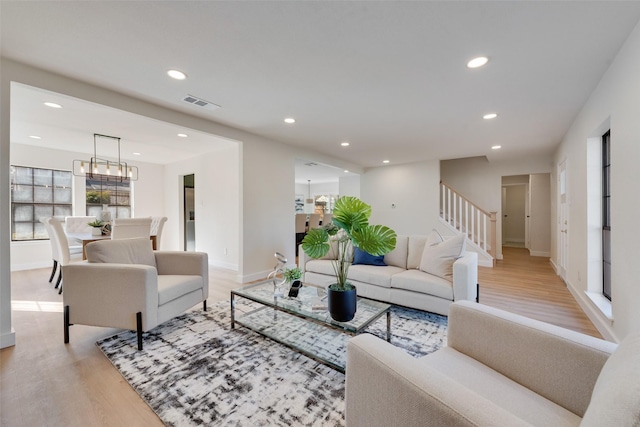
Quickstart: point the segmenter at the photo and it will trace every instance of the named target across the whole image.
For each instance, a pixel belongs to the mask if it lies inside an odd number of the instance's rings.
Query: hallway
[[[564,283],[554,271],[548,258],[530,256],[526,248],[503,247],[503,260],[497,262],[495,268],[479,267],[480,303],[484,304],[601,338],[602,337],[575,300]]]

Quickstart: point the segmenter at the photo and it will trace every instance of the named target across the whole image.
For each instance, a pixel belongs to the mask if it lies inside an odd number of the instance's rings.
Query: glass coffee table
[[[346,364],[346,343],[349,337],[360,333],[386,313],[386,340],[390,342],[390,305],[360,297],[357,302],[357,309],[354,319],[348,322],[338,322],[332,319],[326,308],[326,289],[304,283],[296,298],[288,297],[288,289],[285,289],[284,296],[274,296],[274,280],[266,280],[254,284],[231,290],[231,329],[235,328],[236,323],[251,329],[292,349],[344,373]],[[236,313],[236,298],[245,298],[258,304],[250,304],[244,314]]]

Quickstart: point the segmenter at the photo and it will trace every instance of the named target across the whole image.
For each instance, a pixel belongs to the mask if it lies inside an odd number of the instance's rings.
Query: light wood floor
[[[161,426],[161,422],[102,354],[95,344],[97,340],[113,334],[116,330],[75,325],[71,329],[71,343],[63,345],[61,298],[48,282],[49,269],[40,269],[12,273],[13,323],[17,338],[17,346],[0,350],[0,426]],[[480,267],[481,303],[493,306],[596,336],[600,336],[573,299],[561,280],[554,274],[546,258],[528,257],[526,249],[504,248],[504,258],[494,269]],[[237,285],[234,272],[211,268],[210,295],[209,302],[228,301],[229,290]]]

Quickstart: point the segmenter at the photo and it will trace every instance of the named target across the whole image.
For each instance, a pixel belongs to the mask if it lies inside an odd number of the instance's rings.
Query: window
[[[112,218],[131,218],[130,193],[131,183],[130,179],[126,178],[108,175],[93,174],[91,177],[87,176],[86,183],[86,211],[87,215],[101,218],[101,213],[103,209],[103,205],[107,205]]]
[[[611,300],[611,214],[610,205],[611,199],[610,178],[611,174],[610,149],[610,131],[607,131],[602,138],[602,205],[603,209],[602,214],[602,245],[603,251],[602,255],[603,263],[603,294],[607,299]]]
[[[17,166],[11,166],[10,176],[11,188],[11,241],[24,241],[49,239],[49,237],[44,226],[39,220],[43,217],[58,216],[62,217],[72,215],[72,173],[68,171],[45,169]]]

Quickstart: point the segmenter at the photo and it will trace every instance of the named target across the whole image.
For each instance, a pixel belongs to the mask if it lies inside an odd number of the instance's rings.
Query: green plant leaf
[[[352,240],[355,246],[368,253],[375,256],[378,256],[386,254],[390,252],[395,248],[397,235],[393,230],[388,227],[381,225],[371,225],[367,227],[359,230],[352,231]]]
[[[308,231],[302,242],[302,248],[305,253],[312,258],[319,258],[324,256],[330,251],[329,234],[322,228],[316,228]]]
[[[333,222],[341,228],[345,230],[350,234],[354,230],[358,230],[367,226],[372,210],[371,206],[365,203],[356,197],[348,196],[343,196],[337,201],[333,211]]]

